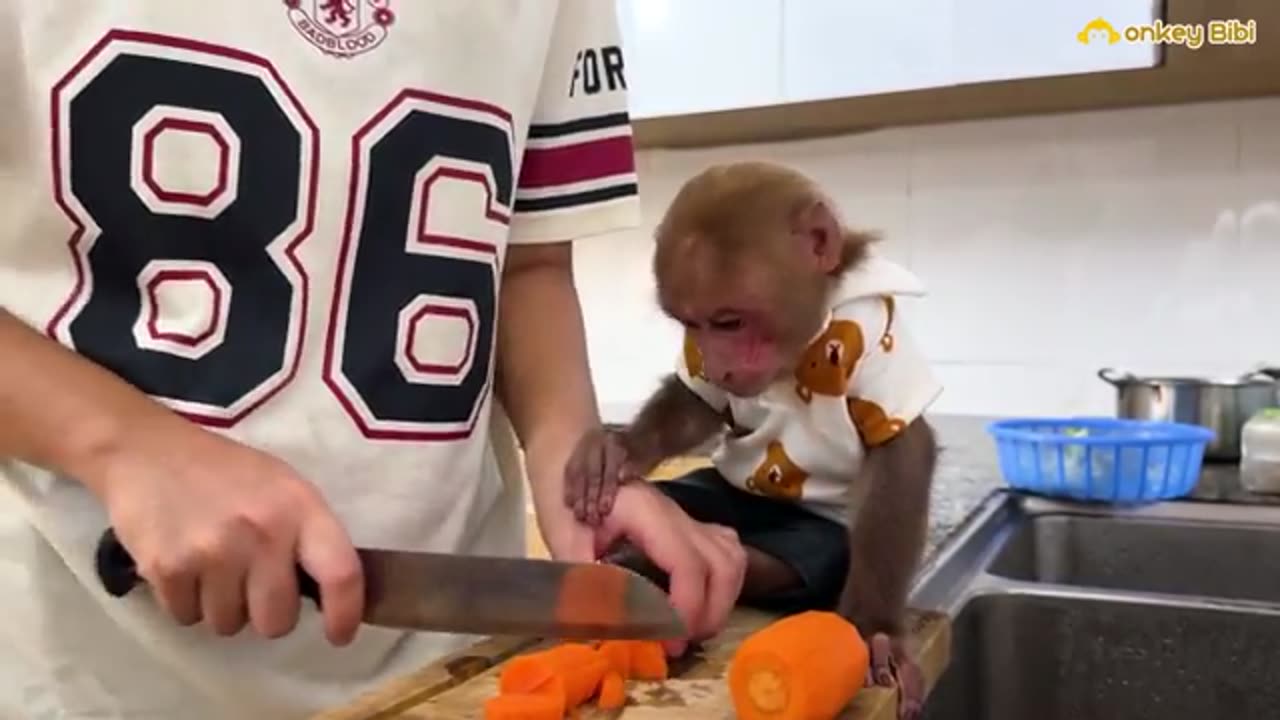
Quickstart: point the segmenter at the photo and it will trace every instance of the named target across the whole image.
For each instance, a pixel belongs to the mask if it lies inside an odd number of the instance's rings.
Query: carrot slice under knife
[[[604,677],[609,670],[609,664],[606,658],[589,645],[578,643],[563,643],[544,651],[545,657],[552,665],[564,683],[566,706],[572,708],[584,703],[595,694]]]
[[[625,681],[622,675],[615,671],[610,670],[605,676],[601,683],[597,701],[597,705],[601,709],[609,710],[623,707],[626,700],[626,694]]]
[[[563,688],[561,680],[554,666],[535,655],[524,655],[514,658],[505,664],[499,678],[499,692],[505,694],[524,694],[545,690],[554,683],[559,689],[560,694],[563,695]]]
[[[618,640],[605,640],[597,645],[597,650],[608,662],[612,671],[621,675],[624,679],[629,678],[631,673],[632,641]]]
[[[653,641],[631,641],[630,670],[630,677],[634,679],[654,681],[663,680],[667,678],[669,670],[665,650],[660,643]]]
[[[562,715],[587,702],[594,696],[600,709],[616,709],[625,705],[627,679],[664,680],[669,675],[664,647],[656,641],[632,640],[606,640],[594,643],[564,642],[515,657],[505,663],[499,675],[499,694],[490,700],[492,709],[486,704],[486,720],[540,720],[532,714],[559,708]],[[519,700],[496,700],[497,697],[513,697]],[[533,696],[543,697],[550,700],[527,700]]]
[[[655,641],[637,640],[605,640],[598,645],[597,651],[606,657],[612,669],[622,675],[625,679],[656,680],[666,679],[668,670],[665,652],[661,644]]]
[[[573,708],[585,702],[595,694],[600,683],[610,667],[608,661],[595,648],[583,643],[563,643],[549,648],[513,658],[504,666],[499,678],[499,691],[503,694],[526,692],[537,689],[552,676],[561,686],[566,708]]]

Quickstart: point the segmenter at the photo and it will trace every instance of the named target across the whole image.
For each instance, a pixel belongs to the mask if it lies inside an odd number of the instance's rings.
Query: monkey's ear
[[[831,273],[840,263],[844,245],[843,234],[840,223],[828,205],[823,200],[816,200],[811,203],[798,214],[795,230],[798,237],[804,245],[806,253],[813,259],[822,273]]]

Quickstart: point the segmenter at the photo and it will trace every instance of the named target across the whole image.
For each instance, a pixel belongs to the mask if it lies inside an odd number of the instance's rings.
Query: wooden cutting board
[[[483,702],[496,693],[497,679],[503,662],[517,654],[538,648],[542,642],[494,639],[479,644],[366,695],[349,706],[314,716],[313,720],[483,720]],[[735,648],[747,635],[773,621],[776,616],[745,609],[736,611],[725,631],[699,651],[671,663],[669,680],[661,682],[628,681],[628,703],[620,710],[602,711],[586,705],[573,716],[581,720],[728,720],[734,717],[725,679],[726,668]],[[948,620],[941,614],[912,612],[910,618],[913,638],[927,686],[931,688],[949,661],[951,632]],[[894,720],[896,716],[896,694],[892,689],[874,688],[862,690],[838,720]]]

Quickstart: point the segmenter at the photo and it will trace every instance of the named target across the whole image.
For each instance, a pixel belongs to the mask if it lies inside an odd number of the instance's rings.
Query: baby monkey
[[[895,297],[921,294],[920,282],[905,269],[871,252],[877,236],[845,227],[832,203],[810,179],[788,168],[758,161],[712,166],[689,180],[679,191],[656,229],[653,268],[661,310],[684,326],[684,341],[675,367],[625,430],[603,430],[582,438],[566,468],[566,500],[581,520],[595,524],[608,514],[620,483],[642,480],[660,462],[714,440],[713,465],[657,486],[696,520],[734,527],[747,551],[748,565],[740,602],[772,610],[835,609],[856,624],[870,643],[874,683],[899,687],[899,717],[918,718],[924,700],[923,677],[905,641],[904,606],[923,549],[936,451],[934,433],[922,415],[942,389],[895,311]]]

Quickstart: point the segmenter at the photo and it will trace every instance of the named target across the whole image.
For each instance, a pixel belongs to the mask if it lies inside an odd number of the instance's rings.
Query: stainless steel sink
[[[1140,601],[1053,593],[1018,592],[980,595],[967,602],[954,624],[951,664],[926,703],[925,720],[1046,720],[1115,719],[1205,720],[1209,718],[1280,718],[1280,686],[1276,682],[1280,652],[1280,612],[1273,610],[1236,610],[1189,603]]]
[[[1280,602],[1280,512],[1270,509],[1178,503],[1143,516],[1092,515],[1028,508],[988,570],[994,575],[1015,580],[1110,589]]]
[[[925,720],[1182,719],[1280,719],[1280,508],[1175,502],[1130,509],[1065,503],[1001,492],[993,496],[922,572],[912,592],[912,606],[946,611],[953,619],[951,662],[926,704]]]

